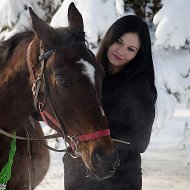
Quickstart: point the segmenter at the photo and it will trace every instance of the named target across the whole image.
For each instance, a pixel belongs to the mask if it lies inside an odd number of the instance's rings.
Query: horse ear
[[[73,2],[69,5],[68,12],[68,19],[69,27],[74,30],[76,30],[82,32],[84,31],[83,19],[82,16],[78,10],[75,6]]]
[[[50,35],[51,35],[53,30],[52,29],[51,27],[35,14],[31,7],[29,7],[29,11],[32,23],[32,27],[34,32],[37,36],[38,38],[44,42],[48,40],[49,38],[50,40]]]

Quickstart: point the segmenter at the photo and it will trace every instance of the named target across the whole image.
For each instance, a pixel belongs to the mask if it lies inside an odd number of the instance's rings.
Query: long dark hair
[[[125,72],[126,76],[129,80],[140,74],[146,74],[148,77],[154,94],[156,99],[157,95],[156,89],[154,83],[155,78],[154,75],[154,70],[152,57],[151,44],[150,36],[148,26],[140,17],[133,15],[129,15],[123,17],[119,19],[115,22],[113,24],[108,30],[103,39],[96,57],[98,62],[103,65],[106,74],[107,72],[108,74],[108,64],[109,62],[107,56],[107,51],[109,47],[125,33],[132,32],[134,32],[138,34],[140,40],[141,46],[135,58],[128,63],[125,67]]]

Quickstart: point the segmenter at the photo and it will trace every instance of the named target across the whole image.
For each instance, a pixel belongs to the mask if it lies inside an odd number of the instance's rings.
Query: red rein
[[[106,129],[98,131],[92,133],[76,136],[75,140],[79,143],[79,142],[83,142],[92,140],[102,137],[106,136],[110,136],[110,131],[109,129]],[[44,122],[50,127],[46,119],[47,118],[55,125],[60,128],[61,128],[61,126],[59,122],[50,114],[48,114],[50,113],[46,111],[48,110],[44,110],[41,112],[40,113],[42,117]]]
[[[91,133],[78,136],[77,137],[78,142],[81,142],[93,140],[98,138],[106,136],[110,136],[110,130],[108,129],[103,129],[105,130],[101,130],[96,132]]]

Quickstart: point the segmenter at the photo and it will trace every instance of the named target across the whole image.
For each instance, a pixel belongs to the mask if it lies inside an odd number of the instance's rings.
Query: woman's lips
[[[120,61],[122,60],[118,55],[114,54],[112,54],[113,58]]]

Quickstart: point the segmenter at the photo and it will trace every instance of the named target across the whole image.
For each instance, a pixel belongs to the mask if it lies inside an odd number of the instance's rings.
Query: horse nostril
[[[104,155],[102,151],[97,149],[94,151],[94,156],[93,156],[94,158],[94,162],[97,163],[101,163],[103,161],[104,157]]]
[[[101,162],[101,155],[98,153],[96,153],[96,155],[97,161]]]
[[[114,174],[116,170],[119,165],[119,160],[118,156],[117,151],[113,153],[105,152],[105,151],[102,147],[98,147],[93,151],[92,156],[92,160],[91,160],[93,168],[94,173],[99,179],[103,179],[108,178],[114,175]]]
[[[109,171],[108,167],[109,168],[114,171],[116,170],[119,165],[120,161],[118,157],[118,154],[116,153],[112,155],[108,155],[103,152],[102,149],[96,148],[98,149],[94,150],[93,154],[92,159],[93,164],[97,166],[95,167],[102,167],[102,166],[108,169]]]

